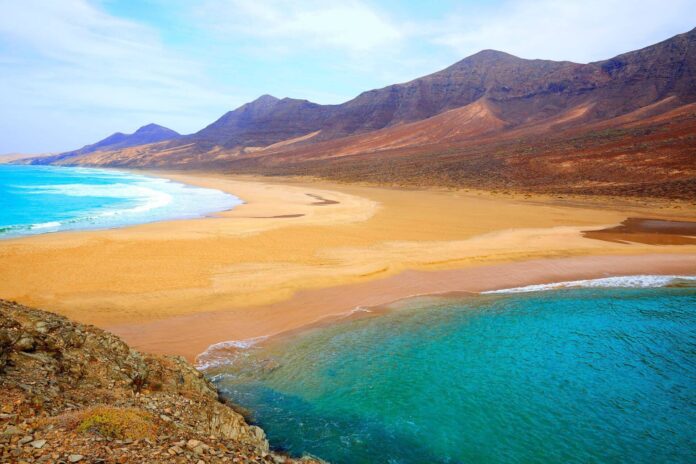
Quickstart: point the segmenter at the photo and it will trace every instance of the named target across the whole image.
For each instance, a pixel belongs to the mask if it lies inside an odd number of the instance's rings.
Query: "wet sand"
[[[642,218],[629,218],[623,221],[620,225],[600,230],[587,231],[583,232],[583,236],[596,239],[624,243],[630,242],[657,245],[677,245],[696,244],[696,222],[652,219]]]
[[[232,311],[203,312],[145,323],[118,325],[107,328],[138,348],[150,352],[180,354],[192,361],[212,344],[227,341],[279,335],[329,320],[348,316],[353,310],[383,305],[414,296],[463,292],[477,292],[545,283],[639,274],[696,275],[696,253],[682,255],[600,256],[536,260],[485,266],[475,266],[465,269],[434,271],[406,271],[396,276],[355,284],[299,292],[290,300],[264,306],[243,308]]]
[[[415,294],[485,289],[597,276],[640,273],[696,273],[696,244],[667,245],[599,240],[583,237],[583,231],[613,228],[629,217],[684,221],[696,219],[695,206],[665,202],[591,201],[542,197],[499,196],[478,192],[392,189],[291,179],[263,179],[206,174],[153,173],[187,183],[230,191],[247,203],[211,218],[153,223],[112,230],[61,233],[0,241],[0,296],[113,330],[138,348],[154,352],[182,354],[192,358],[210,344],[225,340],[249,338],[293,329],[362,304],[380,304]]]

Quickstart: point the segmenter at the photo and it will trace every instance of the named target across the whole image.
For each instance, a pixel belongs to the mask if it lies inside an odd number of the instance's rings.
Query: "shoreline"
[[[148,352],[166,354],[176,353],[193,362],[198,356],[217,343],[244,342],[255,339],[271,340],[275,338],[344,320],[356,313],[356,308],[371,308],[389,306],[415,298],[466,293],[476,295],[482,292],[534,285],[551,284],[569,281],[638,275],[673,275],[696,276],[696,254],[678,255],[651,254],[627,256],[592,256],[524,261],[443,271],[407,271],[394,277],[357,284],[313,290],[302,291],[289,300],[270,305],[226,311],[202,312],[144,323],[116,325],[106,328],[135,347]]]
[[[208,217],[149,223],[114,229],[47,234],[0,241],[0,297],[63,314],[75,320],[112,330],[139,349],[158,353],[183,354],[191,360],[211,344],[228,340],[241,340],[291,329],[365,305],[383,304],[406,297],[451,291],[472,291],[585,278],[632,274],[696,274],[696,245],[633,243],[617,240],[606,241],[583,237],[584,232],[615,227],[630,217],[691,220],[696,217],[696,207],[657,200],[586,201],[522,195],[502,196],[487,192],[399,189],[290,178],[262,178],[221,174],[143,170],[136,173],[228,192],[245,203]]]
[[[70,180],[85,189],[104,189],[108,191],[97,191],[85,197],[98,197],[102,194],[108,198],[118,198],[130,201],[130,204],[110,205],[103,205],[78,209],[73,215],[48,219],[34,219],[34,223],[0,225],[0,241],[23,239],[29,237],[61,233],[117,230],[151,223],[210,218],[239,206],[244,202],[231,192],[189,184],[148,172],[125,169],[93,167],[6,165],[0,164],[0,168],[5,167],[33,170],[37,169],[52,172],[65,171]],[[108,190],[122,186],[139,189],[140,194],[112,196]],[[85,180],[107,175],[112,178],[112,182],[98,183],[84,183]],[[31,184],[20,184],[21,188],[33,193]],[[49,186],[57,189],[65,185],[65,181]],[[57,195],[68,197],[74,196],[71,192],[63,193],[59,191]],[[198,202],[188,202],[186,197],[197,197]],[[176,208],[170,207],[171,202],[175,204]],[[214,199],[211,194],[217,195]]]
[[[601,285],[588,285],[588,283],[611,279],[629,279],[633,277],[649,277],[682,278],[696,282],[696,268],[693,275],[647,274],[615,275],[582,279],[550,282],[512,287],[499,288],[495,286],[493,290],[470,291],[455,290],[406,296],[392,301],[369,306],[357,306],[343,313],[329,314],[309,323],[273,334],[240,340],[228,340],[212,344],[202,352],[189,359],[200,371],[213,370],[230,362],[230,358],[247,349],[258,346],[264,347],[285,344],[290,340],[294,340],[306,333],[318,329],[327,328],[334,325],[356,320],[377,318],[404,307],[408,307],[418,299],[417,305],[423,311],[423,300],[438,300],[448,298],[476,298],[480,296],[494,295],[504,297],[522,294],[580,288],[661,288],[661,285],[619,285],[615,286],[605,283]],[[576,285],[559,285],[561,284],[578,284]]]

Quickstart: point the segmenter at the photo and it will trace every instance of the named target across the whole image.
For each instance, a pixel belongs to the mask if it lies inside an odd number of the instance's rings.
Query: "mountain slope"
[[[499,51],[484,50],[440,71],[408,82],[365,92],[342,105],[319,105],[304,100],[282,99],[264,96],[229,113],[198,133],[188,137],[187,141],[204,142],[207,149],[216,144],[228,148],[248,146],[264,146],[317,131],[316,142],[380,129],[404,123],[422,120],[452,109],[462,107],[484,98],[499,109],[499,115],[511,124],[523,124],[552,117],[572,107],[595,103],[592,111],[585,116],[587,120],[607,119],[636,109],[675,94],[683,104],[696,100],[694,86],[696,29],[668,40],[644,49],[623,54],[609,60],[587,64],[522,59]]]
[[[493,132],[476,138],[453,141],[431,139],[427,144],[390,147],[382,143],[373,144],[367,140],[378,133],[371,133],[273,153],[256,152],[255,156],[239,157],[218,165],[236,173],[262,173],[268,175],[307,175],[343,181],[413,186],[438,186],[545,193],[588,194],[664,197],[692,201],[696,200],[696,102],[673,110],[637,120],[622,116],[611,120],[557,130],[543,130],[547,126],[553,126],[552,122],[514,130]],[[396,128],[390,128],[379,134],[379,139],[386,139],[395,133]],[[449,114],[444,113],[431,119],[435,119]],[[427,120],[413,125],[425,124]]]
[[[32,164],[48,164],[68,159],[80,155],[101,151],[113,151],[135,146],[179,138],[181,136],[177,132],[156,124],[152,123],[141,127],[132,134],[126,134],[119,132],[113,134],[93,144],[87,145],[77,150],[72,151],[46,157],[36,158],[29,161]]]
[[[399,124],[423,120],[449,110],[470,104],[484,97],[492,101],[502,101],[535,97],[545,100],[531,111],[547,117],[563,105],[545,102],[553,99],[555,91],[547,90],[561,88],[559,82],[567,76],[576,76],[572,84],[563,88],[566,94],[579,93],[605,78],[598,66],[540,60],[526,60],[501,52],[486,50],[465,59],[439,72],[405,83],[365,92],[342,105],[320,105],[303,100],[279,99],[267,95],[226,114],[208,127],[166,147],[194,143],[199,149],[208,150],[216,146],[229,148],[265,146],[318,131],[311,141],[319,141],[368,132]],[[527,116],[520,116],[521,110],[515,108],[510,117],[516,123],[525,120]]]
[[[601,90],[600,95],[605,109],[614,115],[634,110],[671,96],[677,97],[679,103],[688,103],[696,101],[696,27],[688,32],[648,47],[619,55],[611,59],[591,64],[597,66],[611,78]]]
[[[425,185],[478,186],[504,188],[587,191],[614,190],[628,194],[648,191],[637,186],[652,182],[667,182],[672,188],[648,190],[682,198],[695,180],[694,165],[696,124],[692,104],[696,102],[696,29],[648,47],[590,64],[523,59],[501,52],[486,49],[435,73],[408,82],[366,92],[341,105],[319,105],[307,101],[264,96],[229,113],[197,133],[174,140],[79,155],[55,163],[118,166],[215,169],[266,174],[308,174],[341,179]],[[567,163],[560,156],[592,158],[592,166],[577,162]],[[521,162],[519,147],[523,145],[535,163]],[[507,172],[510,165],[527,172]],[[618,152],[624,164],[612,162]],[[601,169],[604,162],[613,165],[611,170]],[[548,163],[560,163],[567,167],[559,169]]]
[[[285,98],[281,100],[269,95],[263,95],[256,100],[227,113],[210,125],[193,135],[185,138],[182,142],[194,141],[204,146],[212,147],[218,145],[225,147],[252,146],[266,146],[284,140],[293,138],[321,128],[325,118],[331,113],[331,107],[323,106],[304,100]]]

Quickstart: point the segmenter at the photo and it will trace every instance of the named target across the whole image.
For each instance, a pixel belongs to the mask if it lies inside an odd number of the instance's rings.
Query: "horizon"
[[[447,1],[426,7],[412,2],[402,5],[394,1],[351,1],[338,6],[311,1],[293,2],[275,1],[259,5],[243,0],[208,0],[193,6],[181,1],[70,0],[57,5],[39,0],[14,4],[2,1],[4,15],[0,22],[3,115],[0,127],[0,153],[31,153],[64,152],[95,142],[117,132],[132,133],[151,122],[185,134],[196,132],[231,110],[266,94],[281,98],[299,98],[322,104],[345,103],[364,91],[411,80],[440,70],[478,52],[492,49],[527,59],[585,62],[598,61],[660,42],[694,28],[689,22],[690,1],[674,0],[668,9],[652,0],[640,4],[619,0],[593,5],[578,2],[556,5],[547,0]],[[601,19],[612,16],[611,26]]]

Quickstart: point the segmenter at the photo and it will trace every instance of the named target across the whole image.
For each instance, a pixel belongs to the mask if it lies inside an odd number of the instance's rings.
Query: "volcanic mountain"
[[[590,64],[524,59],[495,50],[484,50],[435,73],[407,82],[365,92],[340,105],[320,105],[308,101],[265,95],[230,112],[197,133],[154,144],[104,147],[58,159],[46,158],[35,162],[141,167],[206,168],[267,174],[308,174],[332,178],[416,185],[439,185],[641,195],[691,196],[696,190],[696,29],[642,49]]]
[[[126,134],[117,132],[93,144],[90,144],[76,150],[38,159],[31,159],[31,164],[44,164],[47,162],[52,163],[66,160],[79,155],[83,155],[99,151],[113,151],[134,146],[147,144],[180,138],[180,134],[175,131],[159,125],[152,123],[141,127],[131,134]]]

